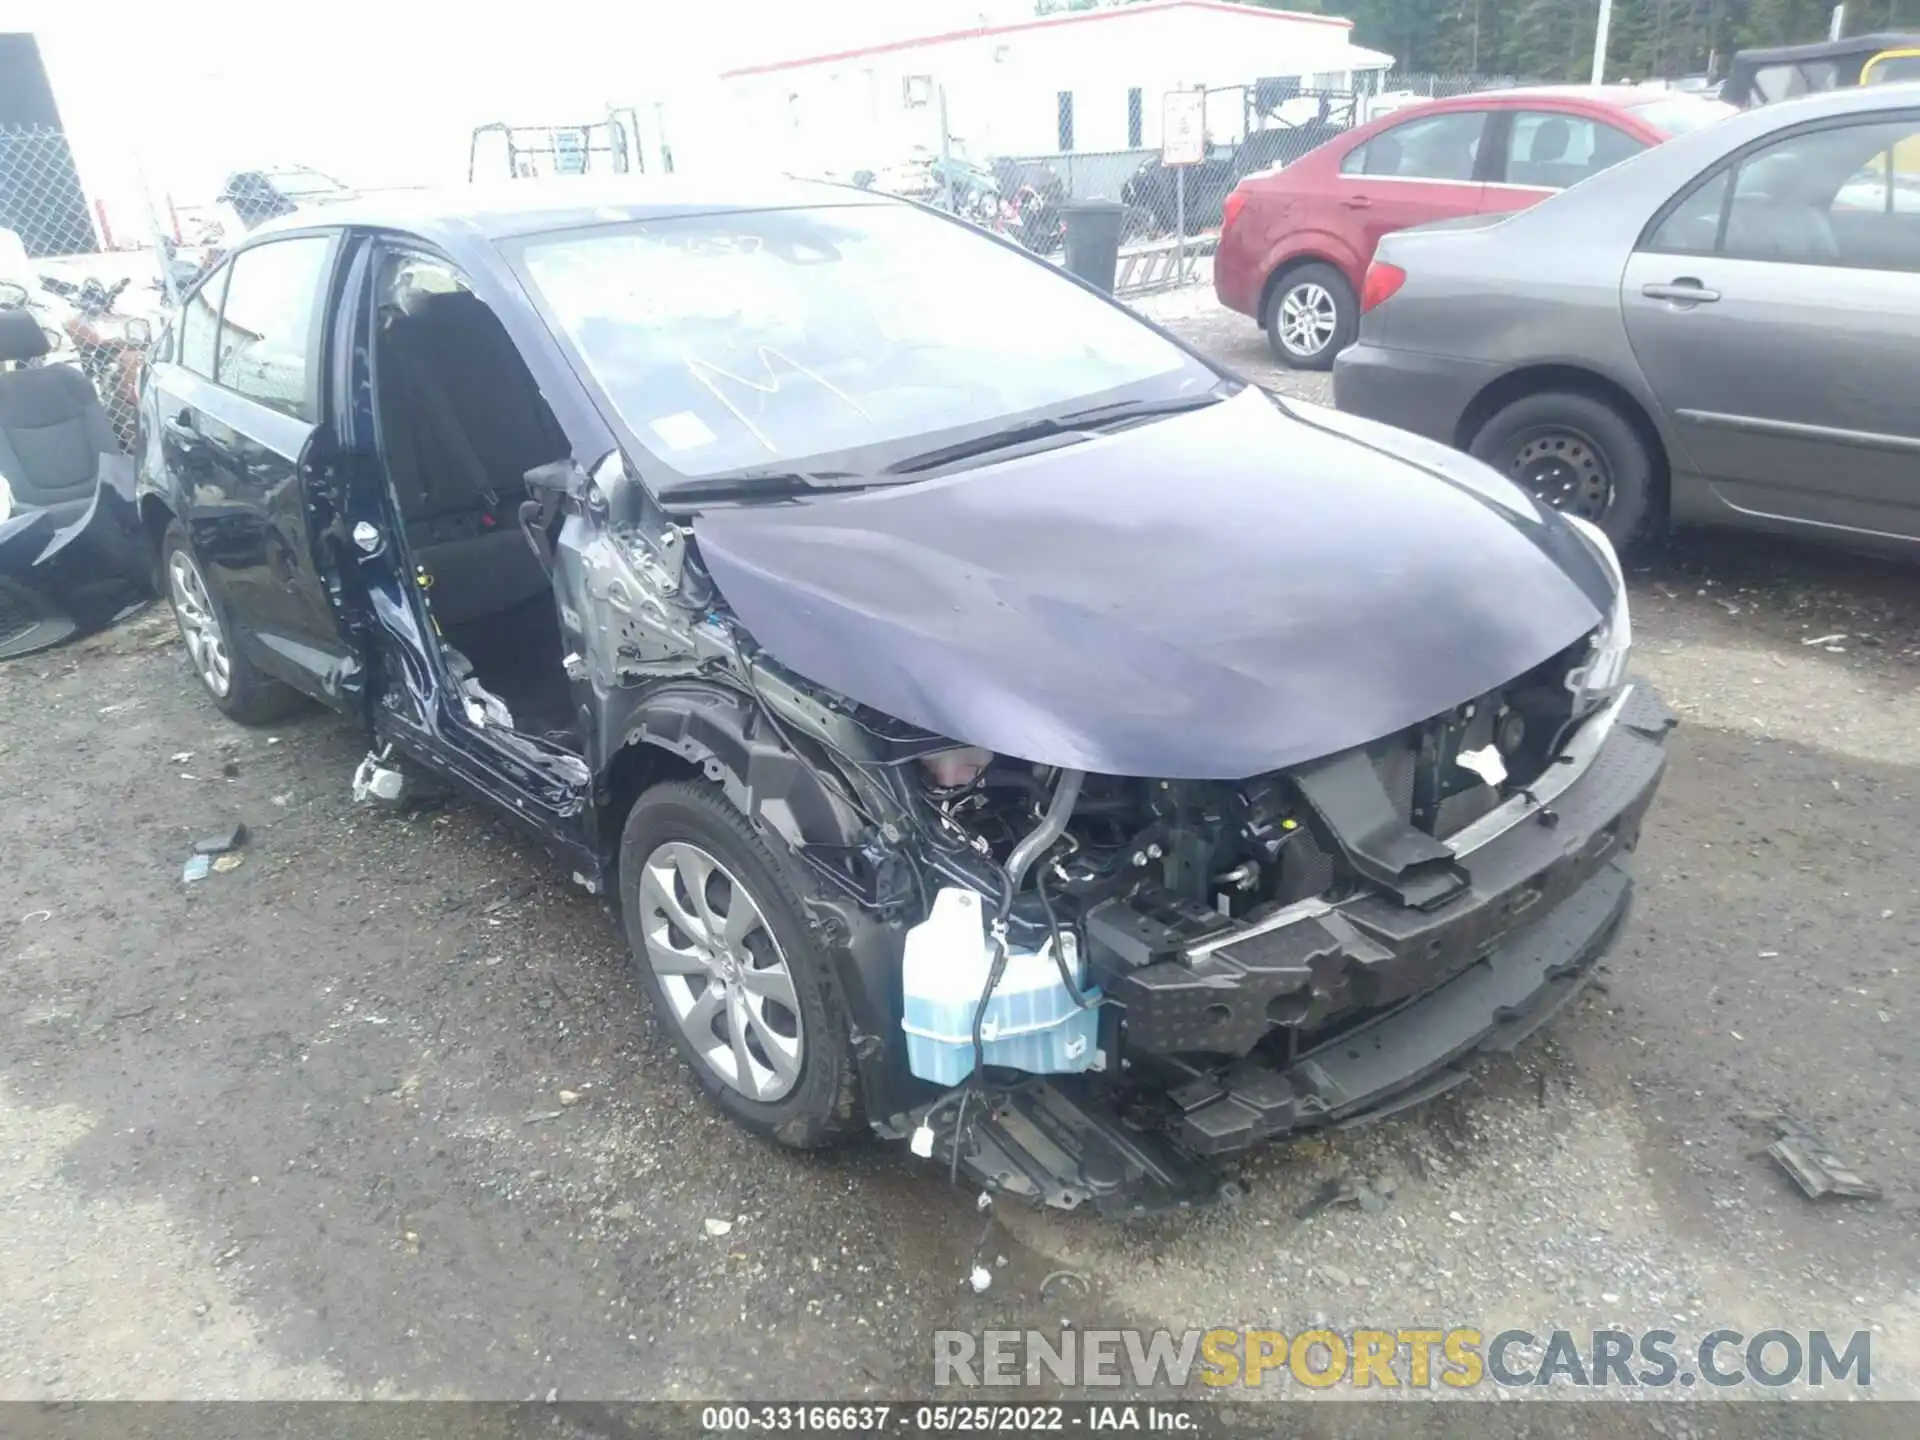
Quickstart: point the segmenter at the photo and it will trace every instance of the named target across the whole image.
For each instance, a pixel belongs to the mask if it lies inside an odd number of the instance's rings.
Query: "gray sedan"
[[[1337,406],[1469,450],[1556,507],[1596,521],[1623,547],[1667,523],[1736,525],[1911,552],[1920,535],[1920,84],[1840,91],[1764,107],[1669,141],[1519,214],[1448,222],[1386,237],[1366,281],[1359,342],[1340,356],[1333,375]]]

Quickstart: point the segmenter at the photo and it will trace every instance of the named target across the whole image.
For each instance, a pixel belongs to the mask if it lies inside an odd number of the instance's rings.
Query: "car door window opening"
[[[230,261],[212,378],[222,387],[295,418],[313,421],[317,416],[315,367],[319,294],[329,275],[334,236],[314,233],[248,246]]]
[[[1341,168],[1344,173],[1375,179],[1426,180],[1466,184],[1475,178],[1486,114],[1482,111],[1461,111],[1412,120],[1381,133],[1346,156]]]
[[[1563,190],[1645,149],[1644,143],[1615,127],[1586,115],[1524,110],[1513,115],[1506,166],[1505,183],[1533,188]]]
[[[520,505],[529,498],[525,473],[569,454],[566,439],[520,354],[496,315],[446,263],[424,255],[392,249],[382,253],[376,274],[373,368],[376,429],[395,514],[427,605],[436,623],[448,672],[462,693],[470,721],[509,728],[576,750],[555,600],[549,579],[519,522]]]
[[[214,375],[219,326],[219,313],[231,266],[227,263],[215,271],[184,300],[178,324],[178,363],[195,374],[210,380]]]
[[[1650,251],[1784,264],[1920,272],[1920,117],[1832,125],[1791,133],[1738,156],[1701,179],[1657,216],[1640,248]]]

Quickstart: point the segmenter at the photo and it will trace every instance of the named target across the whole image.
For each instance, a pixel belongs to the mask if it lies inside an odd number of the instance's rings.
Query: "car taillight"
[[[1232,227],[1244,207],[1247,197],[1243,190],[1237,187],[1225,197],[1222,209],[1222,230]]]
[[[1371,310],[1395,294],[1403,285],[1407,277],[1406,272],[1400,267],[1377,260],[1371,263],[1364,278],[1359,310],[1363,313]]]

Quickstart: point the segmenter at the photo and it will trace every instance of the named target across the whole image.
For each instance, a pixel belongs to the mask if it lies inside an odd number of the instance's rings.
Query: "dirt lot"
[[[534,1398],[909,1395],[927,1387],[933,1329],[996,1326],[1472,1323],[1487,1328],[1874,1329],[1874,1392],[1920,1397],[1920,1067],[1912,1042],[1920,954],[1920,572],[1794,546],[1708,537],[1677,544],[1635,573],[1637,668],[1685,717],[1640,856],[1642,901],[1603,981],[1531,1046],[1448,1098],[1377,1129],[1269,1149],[1248,1166],[1244,1207],[1120,1228],[1077,1217],[1004,1212],[985,1242],[997,1283],[977,1298],[962,1283],[982,1230],[972,1200],[891,1147],[799,1158],[751,1142],[701,1104],[649,1023],[606,909],[485,811],[457,805],[404,818],[353,806],[347,779],[364,746],[345,723],[318,713],[264,732],[232,728],[201,698],[159,612],[75,648],[0,668],[0,1034],[0,1398],[435,1396]],[[1764,1114],[1793,1111],[1887,1190],[1879,1202],[1807,1202],[1756,1152]],[[1258,332],[1185,297],[1155,307],[1235,363],[1271,376]],[[194,837],[236,819],[252,830],[242,866],[184,886],[179,869]],[[1386,1204],[1294,1215],[1303,1199],[1340,1175],[1368,1179]],[[1324,395],[1319,377],[1285,377],[1293,394]]]

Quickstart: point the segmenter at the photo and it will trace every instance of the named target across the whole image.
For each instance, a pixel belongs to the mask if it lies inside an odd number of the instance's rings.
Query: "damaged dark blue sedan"
[[[754,192],[579,181],[344,205],[252,234],[191,295],[152,365],[141,421],[141,511],[197,674],[228,715],[260,722],[311,696],[354,717],[371,735],[357,790],[396,801],[419,770],[472,791],[532,828],[586,887],[612,896],[654,1013],[711,1099],[746,1127],[803,1148],[872,1129],[999,1192],[1122,1214],[1182,1205],[1219,1192],[1222,1160],[1269,1136],[1381,1114],[1444,1090],[1475,1050],[1513,1045],[1581,988],[1629,909],[1631,851],[1664,766],[1665,709],[1624,677],[1631,635],[1619,563],[1599,530],[1549,512],[1478,462],[1384,427],[1272,398],[1025,252],[940,215],[858,190],[784,184]]]

